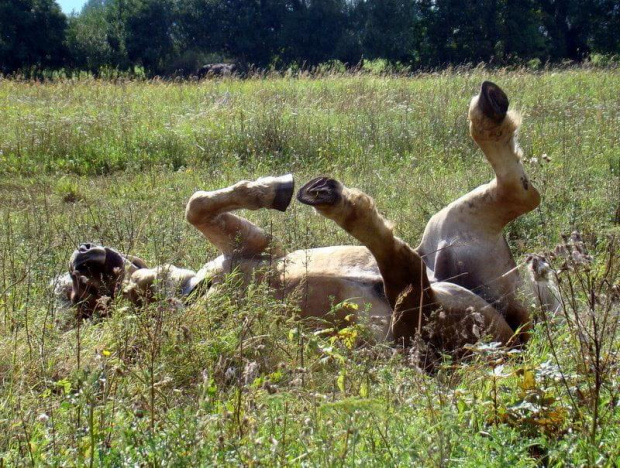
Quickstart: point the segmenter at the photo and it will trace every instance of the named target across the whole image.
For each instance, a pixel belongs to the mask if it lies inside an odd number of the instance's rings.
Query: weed
[[[617,70],[592,68],[537,72],[499,70],[491,77],[481,68],[397,78],[379,62],[368,64],[377,74],[338,75],[338,63],[315,79],[304,76],[194,82],[105,81],[86,77],[43,84],[3,80],[0,91],[0,381],[0,466],[27,465],[290,465],[539,466],[543,465],[610,466],[617,464],[620,421],[618,338],[618,232],[620,81]],[[415,246],[429,217],[445,204],[490,178],[491,172],[467,135],[466,104],[484,78],[499,82],[526,116],[521,137],[531,178],[544,197],[541,207],[509,226],[507,236],[515,255],[552,250],[566,231],[581,230],[591,261],[579,264],[573,255],[550,260],[558,274],[563,306],[553,317],[543,314],[526,349],[509,353],[491,345],[480,345],[469,359],[458,363],[448,360],[430,377],[390,346],[368,343],[368,323],[347,324],[339,331],[318,330],[315,323],[298,319],[294,301],[276,300],[265,283],[240,291],[234,274],[213,293],[186,307],[164,301],[141,311],[117,299],[110,316],[77,323],[73,311],[57,306],[49,281],[66,270],[68,256],[79,242],[96,241],[142,257],[151,265],[169,263],[195,269],[218,254],[182,217],[186,201],[196,189],[210,190],[269,173],[294,171],[298,180],[327,173],[371,193],[386,216],[395,221],[399,235]],[[349,243],[347,235],[295,203],[286,214],[257,211],[243,215],[271,231],[289,249]]]

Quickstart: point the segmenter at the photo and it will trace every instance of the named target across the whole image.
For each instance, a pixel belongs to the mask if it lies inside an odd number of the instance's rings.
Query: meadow
[[[620,71],[580,68],[539,72],[476,69],[413,76],[330,75],[319,78],[278,76],[198,82],[67,80],[44,83],[0,79],[0,466],[279,466],[619,466],[620,454]],[[416,246],[430,216],[448,203],[492,177],[492,171],[468,134],[467,105],[485,78],[498,83],[525,117],[520,135],[526,170],[543,197],[541,207],[510,224],[505,235],[519,264],[528,253],[548,253],[574,230],[580,231],[594,260],[587,266],[555,259],[563,301],[562,311],[551,317],[533,309],[537,321],[532,340],[525,349],[509,351],[481,343],[464,362],[452,362],[448,356],[433,376],[418,370],[402,350],[366,342],[365,324],[353,324],[341,330],[319,330],[296,319],[295,304],[274,300],[265,284],[240,292],[233,274],[221,294],[200,298],[184,309],[165,303],[138,311],[119,299],[110,317],[81,321],[55,302],[50,280],[67,269],[68,258],[79,242],[94,241],[143,258],[150,264],[170,263],[195,270],[218,254],[184,218],[184,205],[194,191],[215,189],[258,176],[294,173],[298,186],[317,175],[330,175],[369,193],[403,239]],[[271,232],[290,249],[354,243],[346,233],[305,206],[294,202],[286,213],[257,211],[243,214]]]

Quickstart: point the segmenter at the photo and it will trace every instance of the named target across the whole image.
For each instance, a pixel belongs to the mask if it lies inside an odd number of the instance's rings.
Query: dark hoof
[[[273,208],[280,211],[284,212],[288,207],[291,201],[294,191],[294,180],[292,175],[288,174],[279,178],[281,181],[278,185],[276,189],[276,194],[273,203]]]
[[[482,83],[478,104],[478,105],[485,116],[497,123],[501,123],[505,117],[509,106],[509,101],[507,96],[502,89],[492,82],[486,81]]]
[[[297,197],[298,201],[304,204],[312,206],[327,205],[334,205],[340,201],[343,186],[337,180],[325,177],[320,177],[312,180],[303,186],[299,191]]]

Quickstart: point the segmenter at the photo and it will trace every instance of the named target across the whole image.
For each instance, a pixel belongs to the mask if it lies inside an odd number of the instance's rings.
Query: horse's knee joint
[[[193,194],[186,205],[185,216],[186,219],[190,224],[195,225],[199,224],[201,220],[203,220],[205,216],[204,201],[204,196],[205,192],[200,191]]]

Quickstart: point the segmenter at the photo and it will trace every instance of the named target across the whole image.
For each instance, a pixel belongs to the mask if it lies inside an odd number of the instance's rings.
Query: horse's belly
[[[364,247],[343,246],[294,251],[277,263],[282,286],[279,294],[282,298],[293,300],[299,306],[302,317],[318,317],[330,321],[340,322],[346,319],[360,323],[365,323],[370,326],[376,339],[382,341],[389,338],[389,322],[391,310],[383,291],[383,282],[377,266],[370,252]]]

